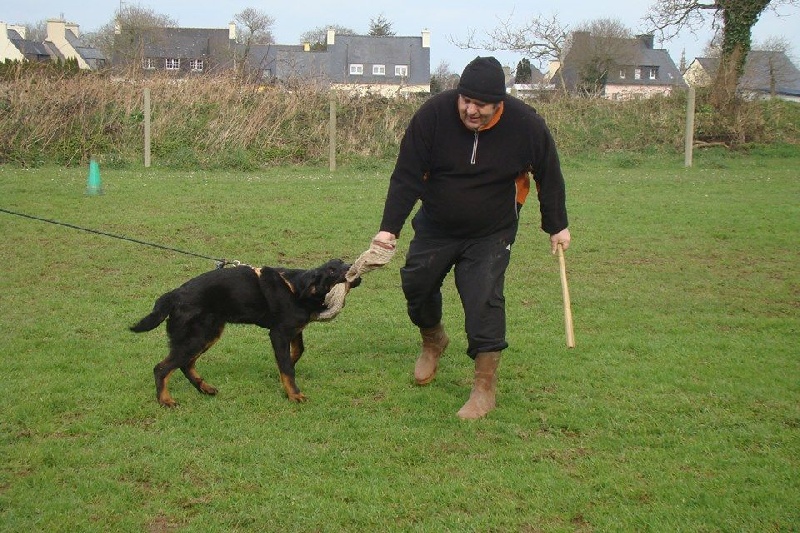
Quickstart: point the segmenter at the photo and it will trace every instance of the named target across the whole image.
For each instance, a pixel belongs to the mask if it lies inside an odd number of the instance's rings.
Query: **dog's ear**
[[[324,298],[326,292],[322,289],[321,285],[324,275],[320,270],[316,269],[312,270],[308,270],[301,273],[295,278],[295,287],[298,298],[303,299],[307,299],[315,297],[320,298]]]

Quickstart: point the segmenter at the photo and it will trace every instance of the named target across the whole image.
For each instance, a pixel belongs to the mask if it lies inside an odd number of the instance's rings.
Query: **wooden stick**
[[[568,348],[575,348],[575,343],[571,306],[570,297],[566,273],[565,259],[562,245],[558,243],[557,248],[562,289],[566,338],[566,343]]]

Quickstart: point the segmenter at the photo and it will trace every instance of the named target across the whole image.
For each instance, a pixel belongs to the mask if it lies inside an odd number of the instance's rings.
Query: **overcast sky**
[[[435,69],[442,62],[446,62],[453,72],[460,73],[464,65],[477,55],[489,55],[485,50],[463,50],[451,43],[464,40],[473,32],[480,37],[511,16],[518,20],[528,20],[534,17],[557,15],[562,24],[573,26],[598,19],[607,18],[618,20],[636,33],[644,32],[642,19],[655,0],[616,0],[609,2],[594,0],[561,0],[557,2],[522,2],[510,0],[461,0],[455,1],[429,0],[408,0],[389,2],[363,0],[355,1],[306,0],[271,2],[252,0],[223,1],[219,0],[144,0],[131,3],[171,17],[182,27],[205,28],[225,28],[235,14],[250,6],[275,18],[273,34],[278,44],[299,44],[301,33],[333,24],[349,28],[360,34],[368,33],[370,20],[382,16],[391,23],[398,36],[417,36],[425,29],[431,30],[431,69]],[[109,22],[120,5],[120,0],[22,0],[4,2],[5,6],[0,8],[0,20],[9,23],[33,23],[50,18],[62,18],[79,25],[82,32],[92,31]],[[770,10],[764,14],[754,28],[754,42],[760,42],[772,37],[785,37],[791,44],[790,55],[797,65],[800,54],[800,7],[781,7],[777,15]],[[709,24],[696,35],[687,32],[670,42],[655,44],[659,48],[666,48],[677,65],[684,50],[688,62],[701,54],[712,35],[712,28]],[[514,68],[522,56],[514,53],[492,52],[504,63]]]

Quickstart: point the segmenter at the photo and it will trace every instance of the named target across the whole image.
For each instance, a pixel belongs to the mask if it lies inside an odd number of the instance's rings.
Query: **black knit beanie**
[[[457,90],[461,95],[485,102],[495,103],[503,100],[506,96],[505,83],[505,74],[499,61],[494,57],[482,57],[478,56],[464,68]]]

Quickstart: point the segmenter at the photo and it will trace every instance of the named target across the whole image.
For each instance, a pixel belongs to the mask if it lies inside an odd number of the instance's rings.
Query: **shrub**
[[[221,168],[252,169],[274,164],[317,163],[327,160],[329,149],[329,110],[332,98],[337,110],[337,157],[344,161],[385,160],[395,157],[404,128],[425,97],[391,98],[330,93],[311,86],[291,89],[245,86],[230,78],[206,76],[188,79],[158,77],[132,82],[93,73],[76,74],[64,66],[62,70],[6,65],[0,84],[0,162],[32,167],[43,164],[82,165],[91,157],[122,166],[142,161],[144,125],[143,102],[144,87],[151,89],[151,145],[154,165],[182,168]],[[545,118],[564,156],[623,151],[680,151],[683,147],[686,98],[681,92],[673,96],[621,102],[580,98],[559,98],[531,102]],[[800,142],[800,105],[778,101],[740,102],[736,113],[720,117],[707,103],[707,94],[698,94],[696,139],[733,145]]]

